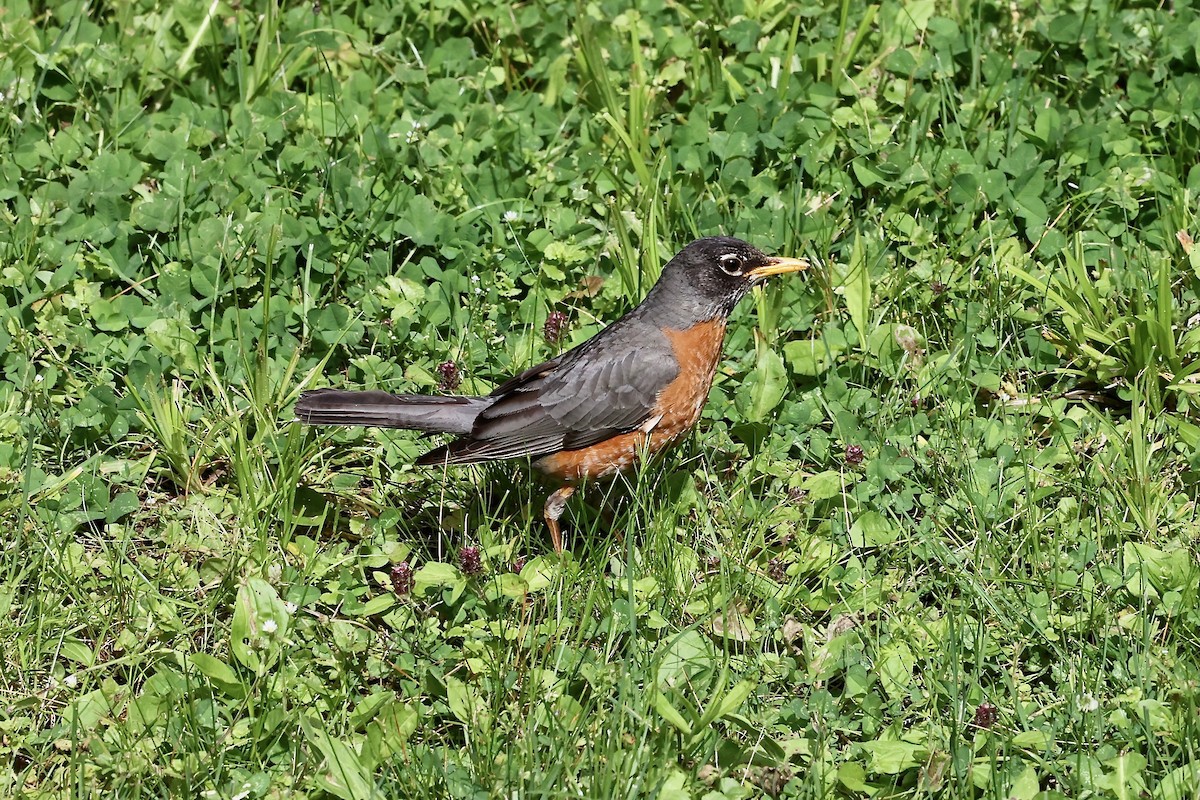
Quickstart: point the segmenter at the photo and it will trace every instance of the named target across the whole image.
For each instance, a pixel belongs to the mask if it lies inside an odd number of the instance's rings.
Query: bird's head
[[[732,237],[710,237],[694,241],[681,250],[664,268],[660,283],[681,301],[695,303],[700,306],[712,308],[718,314],[727,316],[750,288],[774,275],[805,270],[810,266],[806,259],[766,255],[748,243]]]

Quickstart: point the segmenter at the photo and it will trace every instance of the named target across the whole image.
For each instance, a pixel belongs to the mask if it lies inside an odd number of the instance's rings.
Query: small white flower
[[[262,627],[263,632],[267,635],[273,635],[277,631],[278,627],[277,623],[273,619],[264,620]]]
[[[63,682],[66,687],[70,689],[74,689],[78,684],[78,677],[74,674],[70,674],[65,677]]]
[[[268,581],[273,584],[279,583],[282,577],[282,565],[276,563],[268,566],[267,575]]]
[[[298,607],[296,603],[290,602],[284,602],[285,609],[290,616],[295,613]]]
[[[506,223],[514,223],[520,219],[520,215],[517,211],[513,210],[509,210],[504,213],[503,218]]]
[[[1086,712],[1093,712],[1099,709],[1099,702],[1095,697],[1090,694],[1085,694],[1083,697],[1083,701],[1081,704],[1081,709]]]

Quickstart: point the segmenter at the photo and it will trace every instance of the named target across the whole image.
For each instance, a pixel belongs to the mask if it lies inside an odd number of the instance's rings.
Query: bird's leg
[[[554,549],[557,554],[563,552],[561,533],[561,529],[558,521],[565,510],[568,498],[575,492],[575,486],[565,485],[554,492],[547,498],[544,508],[544,516],[549,529]]]

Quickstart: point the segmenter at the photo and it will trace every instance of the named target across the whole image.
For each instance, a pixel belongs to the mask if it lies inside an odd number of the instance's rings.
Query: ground
[[[1189,1],[1161,7],[1106,2],[818,4],[652,0],[635,12],[616,2],[251,3],[17,3],[0,12],[0,516],[7,533],[0,568],[0,794],[17,797],[746,797],[1195,798],[1200,790],[1200,554],[1197,514],[1200,237],[1200,15]],[[299,390],[324,386],[476,392],[589,336],[637,304],[670,254],[695,237],[736,234],[768,252],[814,259],[811,274],[776,279],[734,314],[721,370],[697,431],[672,455],[569,504],[567,555],[555,557],[539,512],[547,488],[521,462],[441,472],[409,466],[432,442],[404,432],[301,428],[290,420]]]

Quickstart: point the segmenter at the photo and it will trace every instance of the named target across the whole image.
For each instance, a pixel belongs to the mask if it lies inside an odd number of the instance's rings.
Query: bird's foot
[[[567,501],[575,490],[574,486],[566,485],[553,492],[547,499],[544,508],[544,517],[549,528],[553,546],[556,553],[563,553],[561,528],[558,522],[565,510]]]

